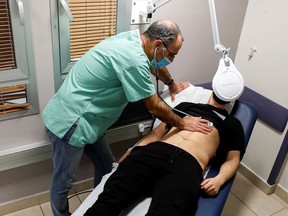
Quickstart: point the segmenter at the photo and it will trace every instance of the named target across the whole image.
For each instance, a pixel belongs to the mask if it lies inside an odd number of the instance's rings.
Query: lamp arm
[[[229,66],[229,59],[228,57],[230,48],[226,49],[226,47],[222,44],[221,43],[219,37],[219,33],[218,29],[217,18],[216,13],[214,0],[208,0],[209,6],[210,15],[211,19],[212,30],[214,43],[214,50],[218,53],[222,53],[225,63],[226,66]]]
[[[148,18],[151,18],[152,14],[153,13],[157,10],[156,9],[161,7],[171,1],[173,0],[166,0],[160,4],[159,5],[157,4],[163,0],[158,0],[158,2],[157,0],[154,4],[153,1],[149,1],[147,5],[147,10]]]
[[[152,14],[156,11],[156,9],[166,4],[173,0],[157,0],[154,4],[153,0],[134,0],[132,1],[131,20],[131,24],[145,24],[150,23],[150,19],[152,18]],[[58,0],[61,1],[66,1],[64,0]],[[160,4],[157,3],[161,2],[160,3]]]
[[[153,4],[156,6],[155,9],[156,11],[156,9],[161,7],[171,1],[173,0],[167,0],[163,2],[161,2],[163,3],[158,5],[158,2],[162,1],[160,0],[159,0]]]

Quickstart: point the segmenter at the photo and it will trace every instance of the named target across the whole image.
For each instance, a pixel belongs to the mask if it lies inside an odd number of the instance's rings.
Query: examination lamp
[[[214,43],[214,50],[218,53],[222,53],[222,57],[219,62],[219,65],[217,71],[214,76],[212,82],[212,86],[213,90],[217,97],[226,102],[232,101],[238,99],[244,91],[244,80],[242,76],[235,66],[230,58],[228,57],[230,48],[226,49],[224,45],[220,43],[217,22],[215,7],[214,0],[208,0],[211,19],[212,28]]]
[[[145,24],[150,23],[150,19],[152,18],[152,14],[159,8],[171,1],[173,0],[163,0],[165,1],[159,0],[154,2],[151,0],[133,0],[132,3],[131,23],[132,24]]]

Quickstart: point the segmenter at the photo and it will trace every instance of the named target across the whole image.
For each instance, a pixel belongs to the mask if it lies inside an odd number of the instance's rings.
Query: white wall
[[[287,12],[288,8],[288,1],[284,0],[277,0],[273,1],[265,0],[260,1],[254,0],[250,0],[248,6],[236,57],[235,63],[243,75],[248,87],[281,105],[288,108],[288,100],[287,96],[288,88],[287,82],[288,78],[288,60],[287,56],[288,44],[287,40],[288,36],[288,16]],[[258,122],[255,129],[250,143],[243,161],[243,163],[257,175],[264,180],[268,178],[272,167],[287,130],[287,126],[282,134],[273,130],[268,126],[262,122]],[[279,180],[280,186],[288,191],[288,177],[287,172],[288,166],[286,162]],[[255,47],[257,51],[251,60],[247,60],[250,52],[250,47]]]
[[[179,53],[169,68],[175,79],[184,81],[187,80],[194,84],[197,84],[211,81],[218,67],[218,62],[221,56],[213,51],[214,45],[209,11],[208,0],[198,0],[194,1],[180,0],[173,0],[156,11],[152,18],[152,21],[162,19],[170,19],[175,21],[179,26],[184,37],[184,43]],[[215,1],[220,40],[226,48],[231,48],[230,57],[234,59],[238,44],[239,37],[241,30],[248,0],[238,0],[234,1],[224,0],[219,1]]]

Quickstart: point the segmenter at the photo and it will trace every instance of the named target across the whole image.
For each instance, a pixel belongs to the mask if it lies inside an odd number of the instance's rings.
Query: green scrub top
[[[78,147],[83,147],[87,144],[92,144],[96,142],[114,122],[118,119],[128,102],[134,102],[152,96],[156,92],[150,76],[150,62],[143,49],[140,39],[140,35],[138,30],[131,31],[120,33],[104,40],[92,48],[74,65],[56,94],[51,99],[43,111],[42,116],[45,126],[59,138],[63,138],[72,125],[77,121],[77,128],[69,140],[69,144]]]

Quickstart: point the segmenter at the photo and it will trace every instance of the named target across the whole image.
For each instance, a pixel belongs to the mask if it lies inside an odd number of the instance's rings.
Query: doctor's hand
[[[209,121],[205,119],[200,118],[202,117],[197,117],[185,116],[183,119],[185,124],[183,129],[186,130],[188,130],[194,132],[199,132],[205,134],[207,134],[211,132],[213,128],[214,127],[212,127],[208,125]]]
[[[176,93],[177,94],[188,87],[190,85],[189,82],[173,82],[169,87],[170,97],[171,95],[171,101],[174,102],[175,98]]]

